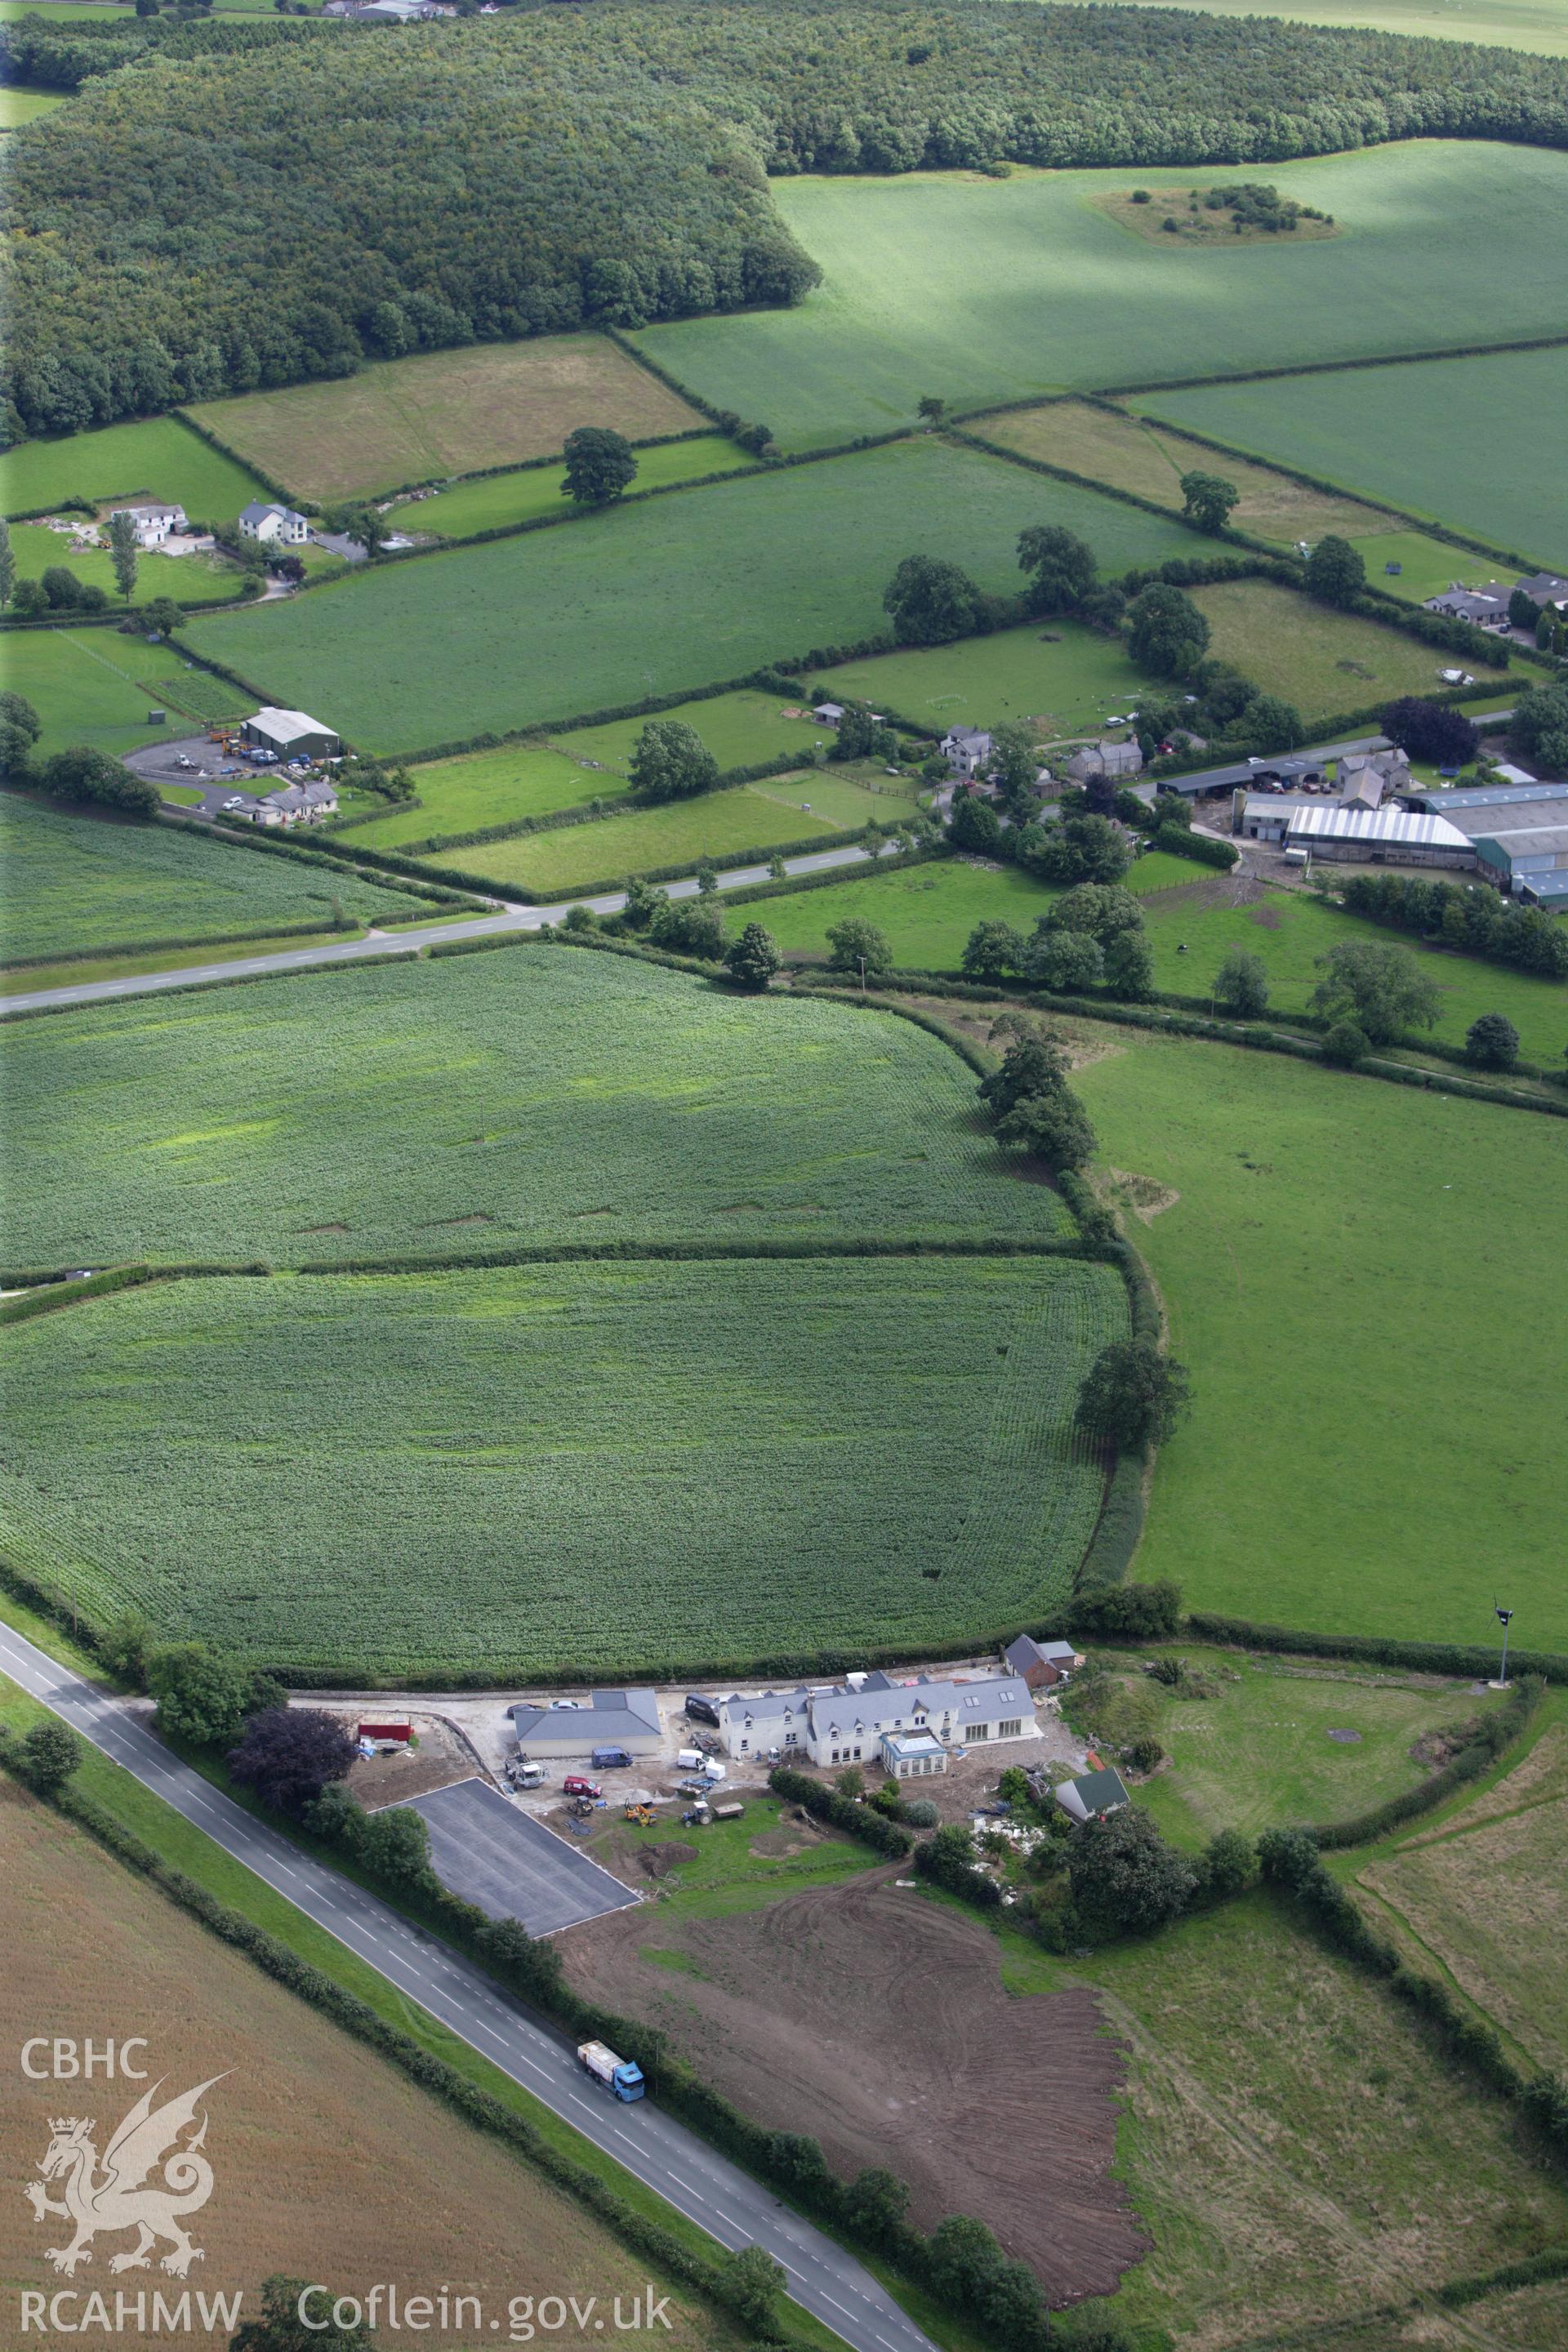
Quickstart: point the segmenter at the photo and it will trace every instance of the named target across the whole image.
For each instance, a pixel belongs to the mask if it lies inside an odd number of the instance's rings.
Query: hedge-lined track
[[[606,1673],[990,1636],[1064,1598],[1099,1510],[1104,1475],[1071,1430],[1078,1384],[1097,1349],[1126,1328],[1125,1293],[1115,1270],[1070,1259],[910,1259],[554,1265],[444,1275],[158,1284],[18,1326],[6,1336],[10,1471],[34,1576],[77,1553],[84,1605],[132,1600],[163,1627],[226,1640],[292,1667],[360,1675]]]

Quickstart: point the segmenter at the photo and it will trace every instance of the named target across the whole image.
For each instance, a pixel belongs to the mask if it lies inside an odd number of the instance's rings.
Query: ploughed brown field
[[[11,2321],[21,2289],[106,2293],[111,2316],[115,2292],[152,2294],[244,2290],[253,2316],[260,2281],[279,2272],[358,2295],[377,2281],[395,2283],[402,2296],[461,2293],[483,2298],[485,2328],[420,2333],[421,2344],[469,2344],[509,2336],[508,2306],[512,2296],[599,2296],[605,2329],[566,2327],[548,2339],[567,2347],[596,2341],[697,2347],[715,2340],[706,2318],[671,2294],[670,2329],[612,2331],[613,2300],[647,2292],[647,2271],[566,2199],[181,1913],[148,1885],[6,1779],[0,1782],[0,2027],[12,2060],[0,2073],[0,2117],[7,2187],[0,2200],[0,2269]],[[203,2257],[182,2282],[157,2267],[168,2245],[154,2248],[151,2268],[110,2275],[110,2259],[134,2247],[132,2234],[100,2235],[74,2279],[56,2276],[45,2251],[68,2242],[70,2223],[52,2213],[36,2221],[21,2192],[49,2143],[51,2116],[90,2116],[100,2166],[110,2136],[142,2092],[164,2076],[158,2104],[221,2075],[206,2096],[205,2154],[216,2178],[209,2201],[185,2223]],[[149,2082],[26,2080],[15,2053],[35,2036],[146,2038]],[[121,2352],[170,2342],[131,2326],[111,2338]]]
[[[879,1872],[740,1914],[685,1918],[640,1910],[592,1923],[560,1938],[571,1981],[614,2011],[658,2023],[714,2086],[761,2124],[816,2137],[840,2175],[885,2165],[911,2184],[910,2219],[926,2230],[953,2212],[983,2218],[1008,2252],[1031,2265],[1053,2303],[1108,2293],[1147,2248],[1121,2184],[1110,2178],[1123,2060],[1089,1988],[1015,1999],[1003,1990],[995,1944],[984,1929]]]

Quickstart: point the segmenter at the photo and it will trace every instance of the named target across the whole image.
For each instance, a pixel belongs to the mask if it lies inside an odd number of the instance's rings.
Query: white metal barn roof
[[[1290,838],[1346,840],[1379,844],[1469,850],[1472,845],[1468,836],[1443,817],[1384,809],[1373,811],[1315,805],[1292,811],[1289,825]]]

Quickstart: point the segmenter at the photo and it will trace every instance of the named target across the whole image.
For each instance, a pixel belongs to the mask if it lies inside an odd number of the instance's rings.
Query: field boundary
[[[1568,345],[1568,331],[1534,338],[1511,340],[1497,343],[1447,346],[1432,350],[1378,354],[1368,357],[1312,362],[1292,366],[1258,368],[1225,374],[1211,374],[1099,386],[1094,389],[1106,399],[1142,397],[1156,392],[1204,388],[1304,375],[1343,373],[1363,368],[1384,367],[1554,348]]]

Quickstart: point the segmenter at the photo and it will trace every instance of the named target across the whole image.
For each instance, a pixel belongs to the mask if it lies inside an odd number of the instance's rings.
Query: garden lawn
[[[1181,476],[1194,470],[1221,475],[1241,493],[1230,518],[1234,526],[1286,544],[1331,533],[1352,538],[1385,528],[1391,519],[1356,500],[1319,492],[1269,467],[1226,457],[1143,417],[1066,399],[974,421],[973,430],[989,441],[1182,511]]]
[[[629,957],[534,939],[489,951],[364,970],[342,967],[183,996],[128,1001],[12,1024],[0,1036],[7,1060],[12,1263],[48,1266],[215,1256],[289,1263],[563,1244],[886,1234],[1037,1238],[1070,1229],[1058,1197],[998,1152],[978,1114],[972,1073],[946,1046],[907,1021],[847,1003],[740,996]]]
[[[173,714],[163,724],[149,724],[148,710],[160,706],[137,677],[162,651],[104,626],[12,630],[0,642],[0,679],[31,704],[43,723],[36,751],[42,758],[68,746],[85,744],[114,756],[190,731],[188,719]]]
[[[8,516],[47,511],[69,499],[95,502],[143,492],[180,502],[195,521],[231,520],[247,502],[266,495],[261,484],[244,467],[217,452],[175,416],[168,415],[67,436],[24,442],[0,454],[0,503]]]
[[[622,774],[599,772],[545,746],[515,744],[419,765],[410,772],[421,806],[402,808],[352,830],[347,845],[390,848],[470,832],[574,807],[597,797],[615,801],[629,789]]]
[[[1397,697],[1438,692],[1439,670],[1452,656],[1396,629],[1320,604],[1300,593],[1259,579],[1199,587],[1189,592],[1211,625],[1209,656],[1235,667],[1264,691],[1292,703],[1308,726]],[[1477,678],[1501,686],[1505,675],[1476,664]]]
[[[390,752],[471,740],[479,731],[568,726],[597,712],[740,677],[816,646],[854,643],[887,626],[880,598],[899,561],[913,551],[941,552],[993,590],[1016,589],[1016,536],[1027,523],[1058,520],[1094,541],[1108,572],[1191,551],[1192,535],[1177,525],[973,452],[923,439],[653,499],[533,533],[378,568],[305,595],[192,623],[190,645],[266,690],[267,698],[315,711],[363,748]],[[442,641],[438,662],[408,657],[435,630]]]
[[[239,566],[216,556],[195,554],[179,557],[142,551],[138,556],[132,599],[139,604],[164,596],[179,604],[190,600],[215,601],[237,593],[245,576]],[[18,576],[38,578],[47,566],[63,566],[84,584],[100,586],[109,594],[111,607],[119,610],[123,603],[116,583],[111,557],[107,548],[73,554],[68,538],[39,524],[11,525],[11,540]]]
[[[764,855],[775,846],[829,840],[847,824],[858,828],[879,809],[869,794],[858,796],[865,814],[853,808],[835,819],[769,797],[758,787],[742,786],[719,790],[663,805],[634,809],[579,825],[557,828],[433,856],[426,861],[433,868],[460,870],[525,896],[548,898],[616,887],[626,877],[690,866],[704,859],[738,863],[753,850]]]
[[[16,1326],[5,1335],[9,1472],[0,1521],[31,1560],[79,1554],[82,1606],[100,1613],[133,1601],[165,1633],[204,1636],[280,1663],[364,1675],[669,1672],[839,1645],[983,1641],[1064,1598],[1099,1513],[1104,1476],[1072,1429],[1078,1386],[1099,1348],[1126,1328],[1125,1295],[1115,1270],[1074,1260],[1006,1257],[553,1265],[426,1276],[172,1282]],[[289,1400],[287,1434],[271,1443],[280,1395]]]
[[[1144,2262],[1127,2274],[1114,2309],[1123,2323],[1166,2330],[1171,2339],[1205,2347],[1327,2333],[1334,2321],[1426,2295],[1446,2278],[1488,2271],[1568,2237],[1568,2193],[1521,2139],[1506,2103],[1438,2053],[1405,2008],[1258,1892],[1150,1938],[1132,1939],[1078,1962],[1054,1961],[1016,1932],[1000,1935],[1004,1976],[1020,1992],[1088,1984],[1100,1996],[1107,2027],[1126,2043],[1130,2079],[1116,2168],[1154,2245]],[[1326,2340],[1373,2352],[1421,2342],[1448,2347],[1468,2340],[1421,2312],[1409,2326],[1382,2316],[1364,2336],[1333,2329]],[[1520,2336],[1534,2351],[1552,2338]]]
[[[1435,518],[1527,559],[1529,568],[1568,570],[1568,451],[1563,436],[1542,428],[1568,404],[1568,349],[1554,348],[1318,374],[1149,395],[1138,405],[1262,457],[1295,466],[1415,515]],[[1559,331],[1563,321],[1545,310],[1536,332]],[[1456,550],[1456,577],[1471,560]]]
[[[1267,166],[1281,192],[1332,213],[1346,233],[1320,244],[1277,237],[1214,251],[1146,239],[1118,227],[1095,201],[1137,184],[1136,170],[1015,171],[1002,181],[957,173],[780,179],[772,191],[784,220],[824,270],[824,283],[796,309],[652,326],[637,344],[716,406],[766,417],[783,445],[805,448],[913,423],[918,399],[928,393],[970,408],[1064,390],[1099,389],[1568,332],[1568,304],[1556,234],[1568,188],[1568,154],[1488,142],[1429,140]],[[1258,176],[1256,166],[1201,169],[1205,186]]]
[[[1533,1647],[1568,1649],[1568,1603],[1556,1570],[1556,1472],[1568,1435],[1559,1334],[1542,1300],[1554,1259],[1549,1237],[1568,1171],[1568,1122],[1333,1072],[1281,1057],[1108,1027],[1099,1034],[1113,1050],[1074,1077],[1100,1138],[1100,1162],[1178,1196],[1134,1233],[1168,1308],[1173,1352],[1190,1370],[1194,1410],[1161,1454],[1136,1574],[1175,1578],[1191,1605],[1301,1629],[1468,1642],[1489,1640],[1492,1590],[1508,1591]]]
[[[0,89],[0,131],[13,131],[40,118],[66,101],[64,93],[13,88]]]
[[[655,721],[676,720],[693,729],[723,772],[760,762],[782,754],[805,757],[815,746],[832,747],[833,730],[806,716],[787,716],[803,707],[747,688],[681,704],[657,713],[573,730],[554,739],[560,749],[626,774],[645,727]]]
[[[701,427],[700,415],[605,337],[581,333],[422,353],[367,367],[352,376],[194,405],[191,413],[224,443],[297,496],[322,502],[516,464],[558,452],[569,432],[586,424],[611,427],[636,441]]]
[[[1514,47],[1555,56],[1568,55],[1568,25],[1556,0],[1272,0],[1268,14],[1291,21],[1315,25],[1369,27],[1386,32]],[[1252,0],[1168,0],[1170,5],[1201,13],[1231,16],[1256,14]]]
[[[1244,907],[1164,902],[1159,896],[1144,902],[1158,988],[1202,998],[1211,990],[1226,955],[1236,946],[1262,958],[1268,971],[1271,1010],[1285,1014],[1309,1010],[1312,992],[1322,975],[1316,965],[1336,944],[1351,941],[1406,949],[1440,992],[1441,1007],[1434,1031],[1411,1033],[1460,1045],[1471,1024],[1485,1013],[1502,1012],[1515,1024],[1525,1060],[1558,1065],[1568,1047],[1568,984],[1442,949],[1428,948],[1413,937],[1365,920],[1295,889],[1271,891]]]
[[[489,530],[509,527],[542,515],[559,516],[563,511],[564,467],[537,466],[468,482],[395,509],[395,520],[404,528],[455,539]],[[637,474],[629,495],[752,466],[756,459],[722,436],[714,434],[637,451]]]
[[[91,815],[0,793],[0,904],[4,904],[5,957],[17,959],[178,940],[219,940],[313,920],[329,929],[334,898],[352,920],[413,911],[420,901],[337,869],[244,849],[157,824]]]
[[[1034,623],[943,646],[902,650],[813,673],[831,699],[861,698],[929,733],[940,735],[954,725],[994,725],[1003,720],[1038,719],[1044,740],[1099,731],[1107,718],[1129,709],[1147,682],[1127,656],[1123,643],[1067,619]]]

